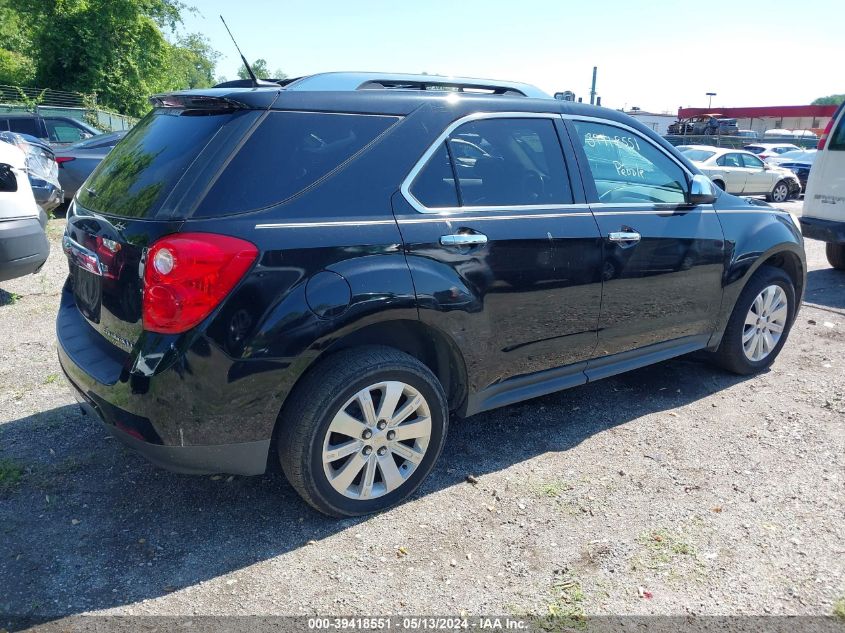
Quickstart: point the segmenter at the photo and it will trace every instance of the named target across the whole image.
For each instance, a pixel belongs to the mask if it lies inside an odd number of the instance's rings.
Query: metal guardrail
[[[723,148],[740,149],[748,145],[789,143],[805,149],[816,149],[819,139],[810,137],[795,137],[791,136],[777,137],[768,137],[756,139],[734,135],[664,135],[665,139],[674,146],[681,145],[708,145]]]

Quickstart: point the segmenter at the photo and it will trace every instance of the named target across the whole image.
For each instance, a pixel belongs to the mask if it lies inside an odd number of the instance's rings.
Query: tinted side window
[[[740,154],[742,159],[745,167],[748,168],[763,169],[763,163],[760,159],[755,156],[748,154]]]
[[[67,143],[77,142],[83,138],[83,131],[69,123],[58,120],[45,119],[45,123],[47,128],[49,141]]]
[[[33,118],[9,118],[9,130],[12,132],[31,135],[38,138],[41,138],[40,130],[38,124],[37,119]]]
[[[197,210],[196,216],[216,216],[258,209],[282,202],[302,191],[342,165],[383,133],[399,119],[395,117],[301,112],[271,112],[244,144],[217,180]]]
[[[449,154],[445,141],[432,156],[415,179],[410,190],[412,194],[420,203],[429,208],[436,208],[457,207],[459,203]]]
[[[578,135],[578,140],[587,156],[589,168],[593,176],[600,202],[611,203],[683,203],[686,198],[686,177],[682,168],[648,141],[624,129],[608,125],[575,120],[574,124]]]
[[[466,123],[453,132],[449,140],[462,206],[502,206],[568,204],[573,200],[563,154],[553,123],[549,118],[489,119]]]

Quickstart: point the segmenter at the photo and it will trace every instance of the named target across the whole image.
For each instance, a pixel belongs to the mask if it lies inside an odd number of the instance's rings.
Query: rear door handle
[[[611,242],[622,243],[640,242],[641,236],[638,232],[628,231],[623,231],[621,232],[612,232],[608,234],[608,238]]]
[[[472,246],[486,244],[488,240],[486,235],[478,233],[455,233],[457,234],[444,235],[440,237],[440,244],[444,246]]]

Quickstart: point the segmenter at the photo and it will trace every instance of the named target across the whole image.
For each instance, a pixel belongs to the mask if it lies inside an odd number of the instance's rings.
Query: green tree
[[[284,79],[288,77],[288,75],[278,67],[271,75],[266,59],[258,58],[250,65],[257,78],[262,79]],[[237,73],[238,77],[241,79],[248,79],[250,78],[245,66],[241,65]]]
[[[221,54],[212,48],[205,37],[200,34],[188,34],[179,38],[176,45],[171,47],[170,56],[170,78],[179,84],[174,87],[195,88],[211,87],[215,82],[214,73],[216,62]]]
[[[260,79],[269,77],[269,72],[266,60],[260,58],[251,63],[250,65],[256,77]],[[250,77],[245,65],[241,65],[237,72],[239,79],[249,79]]]
[[[35,78],[35,64],[30,54],[31,49],[30,30],[26,21],[22,19],[18,12],[9,6],[7,0],[0,0],[0,84],[31,86]]]
[[[822,97],[818,98],[813,101],[811,105],[838,105],[845,102],[845,94],[835,94],[830,96]]]
[[[187,8],[180,0],[0,0],[1,6],[9,9],[30,27],[28,57],[35,60],[33,84],[39,87],[97,94],[98,103],[127,114],[139,116],[149,109],[147,99],[150,94],[180,88],[211,85],[217,54],[201,35],[185,35],[170,43],[164,33],[175,33]],[[11,51],[3,39],[0,48]]]

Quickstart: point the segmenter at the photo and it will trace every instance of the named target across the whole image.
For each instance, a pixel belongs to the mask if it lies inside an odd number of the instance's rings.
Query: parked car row
[[[748,151],[701,145],[685,145],[677,148],[721,189],[735,195],[765,195],[769,201],[782,202],[801,193],[801,187],[799,179],[792,171],[765,163],[759,157]]]

